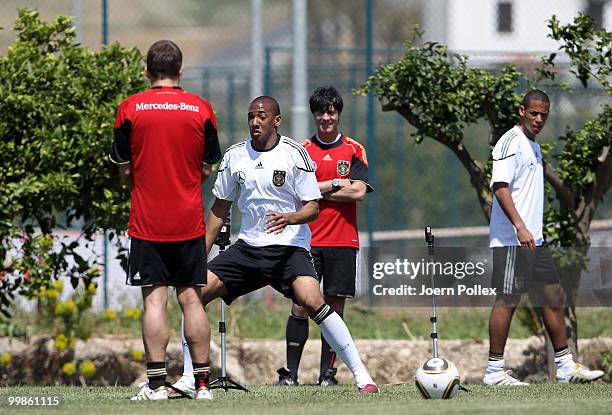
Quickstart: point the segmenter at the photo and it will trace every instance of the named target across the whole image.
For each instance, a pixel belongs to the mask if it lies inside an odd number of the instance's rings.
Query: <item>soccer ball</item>
[[[456,395],[460,387],[460,379],[458,371],[455,365],[449,360],[442,358],[432,358],[419,367],[416,374],[415,383],[421,394],[426,399],[450,399]]]

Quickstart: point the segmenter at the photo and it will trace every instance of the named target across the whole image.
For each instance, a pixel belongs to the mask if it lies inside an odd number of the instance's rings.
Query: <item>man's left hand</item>
[[[342,188],[349,187],[351,184],[352,183],[350,179],[340,179],[340,188]]]
[[[266,213],[266,233],[272,233],[277,234],[282,233],[287,226],[291,224],[289,217],[290,213],[284,213],[274,211]]]

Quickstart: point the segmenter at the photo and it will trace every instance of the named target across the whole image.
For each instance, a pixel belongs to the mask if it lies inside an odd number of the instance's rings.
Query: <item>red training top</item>
[[[317,181],[320,182],[337,178],[363,181],[366,185],[369,193],[372,189],[368,182],[368,165],[366,153],[364,147],[352,138],[342,135],[340,139],[330,144],[323,143],[315,135],[302,143],[317,166],[316,173]],[[309,223],[312,234],[311,246],[316,247],[350,247],[359,248],[359,242],[357,226],[356,202],[343,203],[324,200],[319,200],[320,213],[317,219]]]
[[[195,239],[205,234],[204,214],[202,196],[202,163],[213,164],[221,158],[217,132],[217,124],[211,105],[206,101],[177,87],[155,87],[150,90],[130,96],[121,103],[114,126],[114,141],[110,155],[111,161],[120,164],[132,163],[134,186],[131,196],[131,206],[128,232],[130,236],[149,241],[171,242]]]

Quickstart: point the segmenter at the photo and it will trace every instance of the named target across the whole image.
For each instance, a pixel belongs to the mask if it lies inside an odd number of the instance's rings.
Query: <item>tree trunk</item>
[[[547,358],[547,365],[548,379],[550,383],[554,383],[556,378],[556,366],[554,360],[554,348],[551,341],[550,336],[548,332],[545,328],[542,312],[542,308],[536,306],[535,310],[538,317],[539,322],[543,329],[544,336],[545,342],[545,351]]]
[[[578,336],[578,326],[576,313],[576,309],[575,304],[571,306],[566,306],[564,310],[566,327],[567,332],[568,336],[568,345],[573,355],[576,360],[578,359],[578,346],[577,342]]]
[[[556,368],[554,350],[549,334],[545,327],[541,311],[541,308],[535,308],[540,323],[543,328],[545,344],[545,351],[547,358],[547,364],[548,378],[549,382],[554,383],[556,382]],[[572,354],[573,359],[578,361],[577,354],[577,322],[575,312],[575,307],[565,307],[565,317],[568,340],[568,346]],[[569,312],[571,315],[571,319],[568,315]]]

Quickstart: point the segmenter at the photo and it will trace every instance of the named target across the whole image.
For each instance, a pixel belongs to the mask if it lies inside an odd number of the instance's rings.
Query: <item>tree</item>
[[[90,238],[97,229],[125,230],[129,209],[129,195],[119,184],[118,173],[109,162],[107,154],[112,140],[112,126],[116,107],[123,98],[146,87],[141,53],[136,49],[127,50],[116,44],[105,47],[99,52],[93,52],[75,42],[75,32],[69,17],[59,17],[51,22],[43,22],[36,10],[23,9],[15,23],[17,39],[0,59],[0,153],[0,261],[0,312],[6,317],[15,292],[34,298],[43,290],[52,289],[53,280],[68,276],[74,288],[80,285],[87,290],[96,274],[96,263],[85,259],[74,251],[80,243],[62,241],[54,232],[59,217],[67,216],[68,224],[79,218],[83,238]]]
[[[464,141],[463,131],[467,125],[486,121],[490,129],[488,144],[493,147],[501,136],[518,121],[518,108],[520,104],[519,85],[525,78],[514,65],[506,65],[496,74],[480,68],[469,67],[465,56],[450,54],[445,46],[430,41],[419,47],[416,43],[423,34],[416,29],[414,40],[406,43],[406,52],[399,62],[380,67],[357,92],[364,95],[370,92],[378,96],[384,111],[396,111],[416,128],[415,138],[418,143],[427,138],[432,139],[444,145],[456,155],[468,173],[483,214],[489,222],[492,197],[489,185],[491,161],[479,161],[472,156]],[[557,140],[563,146],[556,155],[546,147],[545,178],[548,184],[550,200],[545,219],[545,232],[552,245],[566,247],[586,247],[590,244],[589,227],[601,200],[612,184],[612,173],[610,149],[612,133],[611,122],[612,108],[606,103],[599,113],[578,131],[567,128],[565,134]],[[578,15],[571,24],[561,25],[554,15],[549,22],[550,37],[558,41],[570,60],[573,73],[585,87],[593,80],[610,95],[611,91],[609,80],[612,68],[611,32],[593,29],[593,21],[589,16]],[[568,87],[558,82],[558,74],[554,65],[556,53],[542,59],[542,64],[528,81],[531,85],[545,84],[549,88]],[[577,328],[573,301],[577,285],[574,280],[564,286],[569,289],[569,306],[565,311],[572,322],[574,341]]]

